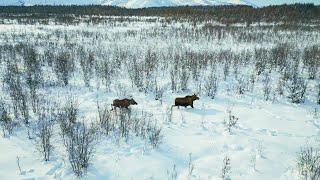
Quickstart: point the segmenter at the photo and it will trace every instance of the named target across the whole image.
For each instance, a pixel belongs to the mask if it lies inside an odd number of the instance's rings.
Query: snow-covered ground
[[[68,87],[52,86],[43,88],[39,91],[47,98],[63,105],[66,99],[71,95],[77,99],[81,116],[88,121],[97,121],[97,102],[108,105],[122,94],[117,91],[125,91],[125,95],[131,95],[139,104],[131,107],[132,111],[137,113],[142,111],[152,114],[154,118],[162,128],[163,142],[155,149],[150,146],[148,142],[137,137],[130,137],[128,141],[122,140],[118,141],[113,137],[101,136],[97,144],[94,157],[91,162],[87,175],[82,179],[169,179],[175,170],[179,179],[188,179],[189,155],[194,168],[191,177],[195,179],[220,179],[224,159],[227,155],[231,161],[231,179],[269,180],[274,179],[292,180],[299,179],[296,166],[296,157],[301,147],[309,143],[313,145],[319,143],[320,117],[314,114],[314,110],[320,108],[315,102],[315,86],[318,80],[310,81],[306,101],[301,104],[293,104],[284,96],[275,96],[268,101],[264,101],[260,79],[254,89],[240,95],[233,89],[236,82],[231,76],[225,82],[219,74],[219,88],[216,98],[212,99],[203,93],[199,93],[199,85],[192,81],[185,92],[179,91],[172,93],[170,89],[170,78],[168,73],[161,70],[166,67],[157,67],[155,75],[158,82],[165,90],[162,103],[154,99],[154,92],[145,93],[132,86],[127,69],[122,69],[111,86],[111,90],[107,91],[99,80],[91,79],[90,87],[85,87],[82,78],[81,69],[78,65]],[[78,42],[91,50],[108,52],[115,47],[125,51],[131,51],[136,55],[144,56],[148,47],[157,52],[168,52],[184,50],[192,52],[206,52],[226,50],[237,52],[244,50],[252,50],[258,47],[271,47],[285,39],[290,42],[301,40],[296,46],[301,49],[311,44],[319,43],[319,32],[306,32],[314,36],[306,35],[302,37],[298,34],[287,32],[278,32],[277,37],[263,36],[264,41],[255,43],[243,41],[239,42],[229,34],[221,40],[214,39],[211,35],[207,37],[198,34],[194,28],[201,29],[203,24],[193,28],[190,24],[176,22],[165,26],[160,21],[150,22],[123,22],[94,25],[83,24],[66,26],[38,25],[0,25],[0,43],[15,44],[29,39],[28,43],[38,44],[37,51],[42,55],[48,46],[41,46],[42,42],[55,42],[63,47],[68,43]],[[53,155],[50,161],[45,162],[35,147],[35,142],[28,139],[26,128],[22,125],[9,137],[0,137],[0,179],[76,179],[69,165],[68,158],[59,133],[60,129],[58,125],[54,127],[53,143],[54,149]],[[190,94],[195,92],[199,94],[200,100],[195,101],[194,108],[182,108],[173,107],[172,114],[172,123],[166,120],[168,110],[174,102],[174,98]],[[238,124],[232,129],[231,133],[227,132],[224,125],[224,120],[228,118],[228,110],[239,119]],[[239,73],[245,77],[250,75],[253,71],[252,66],[242,67]],[[45,81],[49,81],[55,78],[52,70],[44,70]],[[111,55],[104,54],[105,60],[115,58]],[[1,97],[7,101],[11,99],[4,93]],[[275,71],[272,75],[272,80],[277,79],[278,75]],[[223,68],[218,66],[216,71],[222,74]],[[190,28],[188,32],[183,32],[181,28]],[[21,167],[22,173],[19,172],[17,158]],[[100,35],[94,39],[90,33]],[[270,29],[263,30],[266,34],[270,33]],[[80,36],[86,32],[89,36]],[[3,70],[4,60],[1,65]]]

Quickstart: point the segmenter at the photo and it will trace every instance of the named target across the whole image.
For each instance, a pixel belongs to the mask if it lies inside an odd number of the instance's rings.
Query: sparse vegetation
[[[319,149],[313,147],[307,146],[309,147],[303,147],[298,154],[297,161],[298,170],[300,175],[305,179],[316,180],[320,178],[320,153]]]

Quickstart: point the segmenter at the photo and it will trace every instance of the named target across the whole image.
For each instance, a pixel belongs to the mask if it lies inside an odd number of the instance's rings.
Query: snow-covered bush
[[[263,81],[263,92],[264,98],[267,102],[270,98],[271,90],[272,87],[271,86],[271,80],[270,73],[265,72],[264,74]]]
[[[148,128],[149,129],[148,132],[148,137],[149,141],[153,148],[159,147],[158,146],[161,142],[163,137],[162,132],[162,128],[157,125],[157,123],[155,123],[155,124]]]
[[[3,137],[9,136],[13,133],[13,129],[17,126],[17,123],[13,121],[12,117],[11,119],[9,108],[2,102],[0,102],[0,125],[2,129],[3,135]]]
[[[288,97],[291,101],[293,103],[301,103],[305,101],[305,95],[307,87],[307,82],[303,77],[296,75],[294,75],[288,82],[287,87],[289,92],[289,96]]]
[[[237,87],[237,93],[241,95],[245,93],[248,89],[249,84],[248,79],[243,76],[241,76],[237,78],[237,84],[236,89]]]
[[[38,118],[35,129],[35,133],[37,146],[38,149],[41,153],[42,154],[45,161],[49,161],[52,153],[53,147],[51,140],[53,135],[53,130],[54,120],[50,113],[46,112],[41,112],[43,113],[39,113]]]
[[[188,86],[189,76],[190,78],[189,69],[185,66],[183,66],[180,71],[179,78],[179,84],[180,90],[185,91],[187,90]]]
[[[316,180],[320,179],[320,153],[319,149],[311,147],[307,146],[309,147],[303,147],[299,153],[298,154],[297,161],[297,165],[299,173],[304,179]]]
[[[58,120],[60,125],[62,138],[63,137],[70,135],[72,128],[77,121],[78,117],[78,105],[74,99],[71,98],[67,100],[67,102],[66,106],[61,109],[60,110],[58,114]]]
[[[65,145],[69,161],[70,164],[73,171],[77,177],[81,177],[86,174],[87,170],[94,155],[94,153],[97,137],[96,133],[94,128],[89,128],[82,122],[83,123],[78,123],[73,126],[70,132],[69,136],[65,136],[64,139],[64,145]]]
[[[69,52],[60,52],[55,60],[54,65],[54,70],[59,81],[63,83],[66,87],[69,83],[69,80],[74,70],[74,62]]]
[[[318,85],[318,93],[317,98],[317,102],[320,106],[320,82]]]
[[[206,81],[204,86],[207,96],[208,96],[212,99],[214,99],[217,93],[218,87],[218,79],[215,73],[213,72],[211,72],[210,75]]]
[[[291,52],[292,48],[289,43],[280,43],[271,49],[270,55],[271,61],[271,63],[270,61],[272,67],[277,68],[281,71],[286,67],[288,58]]]
[[[314,79],[319,75],[320,61],[320,48],[318,45],[314,45],[310,47],[306,47],[304,50],[304,54],[303,59],[304,59],[304,63],[308,69],[309,77],[309,79]]]
[[[21,72],[19,71],[17,63],[13,61],[14,62],[7,62],[7,68],[5,72],[4,78],[4,82],[6,86],[8,92],[12,100],[12,104],[14,112],[15,118],[19,119],[19,114],[21,114],[22,118],[23,119],[25,124],[29,124],[29,109],[27,99],[27,94],[23,87],[22,82],[21,76]]]
[[[170,71],[171,88],[171,91],[174,92],[177,90],[177,78],[175,74],[176,70],[177,70],[176,67],[177,66],[174,66],[175,68],[171,70]]]
[[[132,61],[128,66],[127,68],[128,70],[129,76],[132,83],[134,85],[141,91],[143,90],[144,86],[144,81],[143,64],[139,62],[134,57]]]
[[[118,122],[118,128],[119,136],[128,140],[130,131],[132,129],[130,128],[131,122],[131,109],[120,109],[119,114],[118,114],[116,122]]]
[[[114,129],[114,125],[111,114],[110,110],[108,110],[109,108],[109,106],[107,106],[101,107],[97,102],[98,113],[100,128],[103,130],[101,131],[107,135],[109,135],[110,131],[112,131]]]
[[[34,113],[36,112],[36,103],[38,99],[38,90],[43,83],[43,78],[41,66],[41,63],[37,56],[38,56],[36,51],[33,47],[25,50],[26,51],[24,54],[24,66],[26,70],[27,77],[26,78],[26,83],[28,87],[30,92],[30,96],[32,108]]]
[[[155,94],[155,100],[159,100],[161,103],[162,104],[163,97],[164,91],[165,89],[162,87],[158,87],[160,86],[156,85]]]
[[[189,153],[188,166],[188,178],[186,179],[191,180],[192,179],[194,170],[195,168],[194,164],[192,160],[192,155],[193,154]]]
[[[224,119],[224,125],[226,129],[230,134],[232,129],[233,128],[236,126],[239,119],[240,118],[238,118],[233,115],[231,110],[229,110],[228,113],[228,117]]]
[[[231,178],[230,179],[231,171],[231,167],[230,158],[227,156],[226,155],[223,161],[223,165],[221,173],[221,176],[220,177],[224,180],[230,180]]]
[[[90,81],[92,77],[93,69],[93,67],[95,63],[95,57],[93,53],[87,52],[82,48],[80,48],[78,54],[79,52],[80,64],[82,70],[83,78],[83,79],[86,86],[89,87],[90,85]]]
[[[254,52],[254,56],[256,60],[255,61],[255,70],[257,73],[257,75],[261,75],[266,69],[268,61],[269,55],[270,54],[268,50],[263,48],[255,48]]]
[[[167,172],[168,180],[177,180],[178,178],[178,173],[176,167],[176,165],[174,164],[171,170],[167,170]]]

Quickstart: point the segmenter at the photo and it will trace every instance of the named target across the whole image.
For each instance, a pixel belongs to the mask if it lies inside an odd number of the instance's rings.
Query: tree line
[[[197,21],[205,21],[214,20],[226,23],[237,23],[266,22],[306,23],[317,22],[320,20],[320,7],[313,4],[294,4],[290,5],[266,6],[268,7],[255,8],[251,6],[241,5],[204,6],[188,6],[166,7],[157,7],[134,9],[129,9],[121,7],[112,6],[90,5],[80,6],[76,5],[64,6],[39,5],[33,6],[0,6],[0,18],[21,18],[40,19],[53,18],[62,19],[69,18],[69,20],[73,20],[77,17],[86,15],[111,16],[157,16],[171,18],[174,20],[178,20],[185,19]]]

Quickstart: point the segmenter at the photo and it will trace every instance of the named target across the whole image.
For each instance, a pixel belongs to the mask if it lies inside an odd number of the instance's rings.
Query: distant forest
[[[160,7],[136,9],[129,9],[120,7],[95,5],[81,6],[71,5],[73,6],[0,6],[0,18],[13,19],[21,18],[40,19],[52,18],[64,20],[71,20],[74,18],[86,15],[111,16],[156,16],[165,17],[171,19],[185,19],[197,21],[205,21],[216,20],[227,24],[232,23],[236,23],[269,22],[300,23],[314,23],[320,21],[320,7],[313,4],[295,4],[293,5],[289,5],[271,6],[259,8],[255,8],[250,6],[238,5],[216,6],[190,6],[168,7]]]

